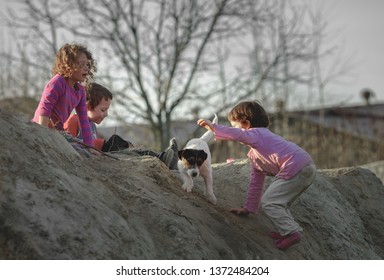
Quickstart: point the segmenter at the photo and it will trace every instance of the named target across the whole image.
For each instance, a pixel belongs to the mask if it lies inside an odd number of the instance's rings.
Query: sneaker
[[[170,168],[170,166],[173,160],[174,156],[174,151],[171,149],[167,149],[166,151],[161,153],[159,157],[160,160],[164,162],[167,167]]]
[[[269,231],[267,235],[273,239],[275,239],[275,240],[284,238],[285,237],[280,234],[280,233],[272,231],[270,233]]]
[[[281,250],[284,250],[297,243],[300,242],[302,235],[301,233],[297,231],[287,235],[288,236],[283,236],[283,238],[279,239],[276,240],[275,243],[274,243],[277,248]]]
[[[170,145],[167,149],[166,151],[170,149],[171,151],[172,149],[173,153],[174,153],[173,158],[169,166],[169,169],[173,170],[177,170],[178,169],[177,165],[178,159],[179,161],[178,154],[178,145],[175,138],[172,138],[170,141]]]

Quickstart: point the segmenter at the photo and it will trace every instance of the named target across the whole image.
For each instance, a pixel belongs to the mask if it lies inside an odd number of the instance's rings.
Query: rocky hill
[[[242,204],[246,193],[249,175],[249,164],[247,159],[214,165],[214,188],[219,203],[215,206],[209,203],[202,194],[203,182],[199,177],[192,193],[182,191],[177,172],[171,171],[156,158],[120,154],[116,159],[104,156],[81,157],[59,133],[29,122],[25,117],[12,115],[0,110],[1,143],[0,162],[0,259],[140,259],[177,260],[205,259],[384,259],[384,186],[378,177],[366,168],[354,167],[326,170],[320,170],[314,183],[293,205],[292,212],[306,232],[302,242],[283,252],[273,247],[272,240],[265,235],[273,227],[263,214],[239,217],[230,213],[228,209]]]

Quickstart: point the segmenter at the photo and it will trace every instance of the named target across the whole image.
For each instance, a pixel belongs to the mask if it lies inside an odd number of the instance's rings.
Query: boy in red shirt
[[[106,140],[98,136],[96,125],[101,123],[108,115],[108,111],[113,98],[112,93],[106,88],[96,83],[91,83],[86,93],[87,107],[87,114],[92,133],[93,140],[95,148],[105,152],[111,152],[134,147],[133,144],[120,138],[119,136],[113,135],[110,140],[106,141]],[[133,149],[134,152],[140,155],[148,155],[157,157],[167,165],[171,169],[177,169],[177,157],[178,147],[175,139],[174,138],[170,140],[170,145],[164,152],[158,153],[149,150]],[[79,124],[79,119],[76,114],[72,114],[64,124],[64,130],[73,136],[79,139],[83,139]],[[111,146],[110,143],[120,141],[125,145],[117,146]]]

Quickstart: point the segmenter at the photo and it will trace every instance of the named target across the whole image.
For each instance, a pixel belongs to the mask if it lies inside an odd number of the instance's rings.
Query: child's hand
[[[230,209],[230,213],[231,212],[238,215],[243,216],[245,216],[249,214],[250,213],[246,208],[242,208],[243,207],[239,208],[234,208]]]
[[[208,130],[213,131],[214,131],[212,122],[208,120],[204,119],[199,119],[197,122],[197,124],[203,127]]]

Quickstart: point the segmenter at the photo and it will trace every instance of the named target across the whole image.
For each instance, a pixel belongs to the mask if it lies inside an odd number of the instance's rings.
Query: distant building
[[[310,153],[320,168],[335,168],[345,166],[352,166],[364,164],[384,159],[384,104],[367,104],[369,105],[342,107],[334,107],[312,110],[289,112],[283,115],[271,115],[272,124],[271,130],[296,143]]]
[[[321,125],[328,128],[333,128],[340,132],[345,132],[358,137],[368,138],[372,140],[383,141],[384,137],[384,104],[371,104],[373,105],[368,105],[345,107],[335,107],[306,111],[301,111],[293,112],[292,114],[299,118],[302,117],[313,123]]]

